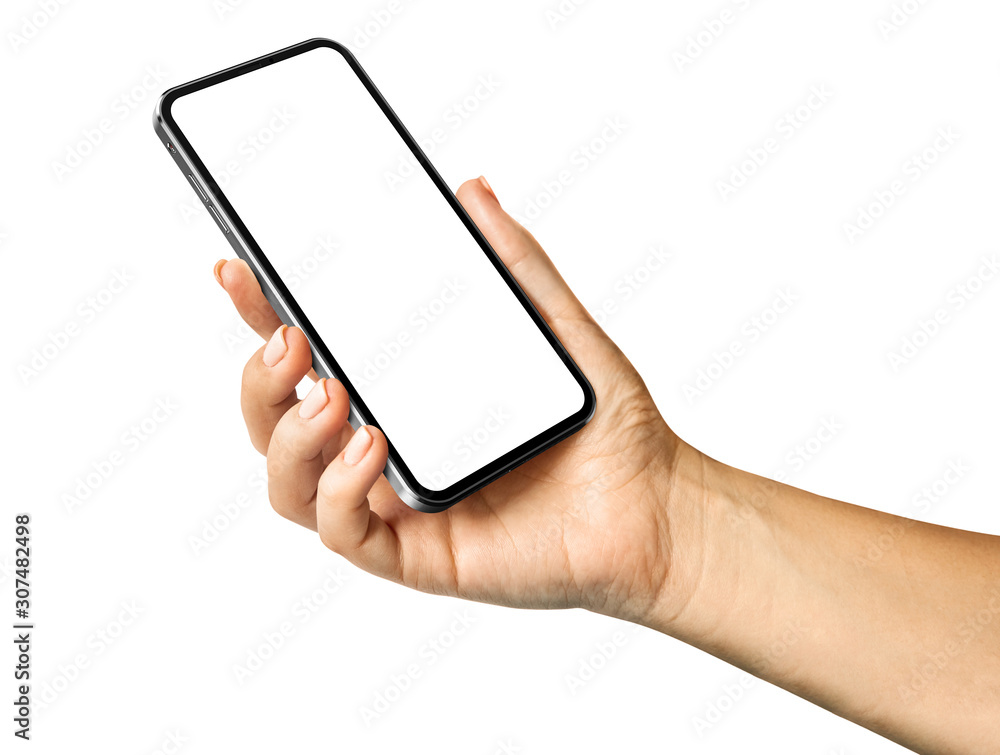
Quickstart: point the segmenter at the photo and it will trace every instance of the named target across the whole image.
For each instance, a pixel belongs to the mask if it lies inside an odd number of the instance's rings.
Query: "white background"
[[[584,302],[595,310],[609,297],[619,305],[605,326],[641,371],[667,420],[684,439],[725,462],[863,505],[965,528],[1000,533],[997,328],[1000,281],[987,281],[956,311],[955,292],[996,249],[1000,120],[995,37],[1000,8],[984,0],[925,4],[888,38],[878,26],[894,12],[891,2],[586,2],[553,27],[546,3],[405,2],[386,15],[387,3],[244,2],[223,15],[212,1],[161,3],[11,1],[3,10],[0,242],[5,288],[5,489],[0,539],[5,627],[11,614],[14,512],[32,513],[36,692],[61,690],[35,718],[30,752],[151,752],[180,737],[187,752],[730,753],[739,750],[798,753],[892,753],[901,748],[760,681],[737,695],[741,672],[664,636],[579,611],[546,613],[514,611],[418,594],[361,574],[270,510],[259,481],[263,465],[244,436],[238,402],[239,371],[259,341],[241,328],[210,267],[228,249],[207,215],[184,216],[193,195],[149,127],[154,98],[167,87],[311,36],[331,36],[349,44],[412,132],[448,131],[431,157],[452,187],[483,172],[507,208],[524,217]],[[907,190],[855,244],[842,227],[897,178]],[[716,186],[770,135],[780,147],[728,202]],[[950,319],[901,370],[887,357],[941,307]],[[903,165],[946,127],[959,136],[912,185]],[[240,684],[233,671],[286,621],[293,630],[263,667]],[[744,351],[694,402],[683,391],[735,340]],[[370,727],[361,715],[412,663],[421,674]],[[731,20],[690,65],[679,66],[674,55],[726,8]],[[788,140],[777,121],[806,101],[813,85],[833,94]],[[622,631],[614,656],[574,695],[566,678]],[[70,512],[65,498],[115,451],[121,462]],[[599,135],[610,117],[626,126],[582,172],[579,149]],[[931,506],[913,503],[955,461],[969,470]],[[76,335],[32,377],[22,371],[56,334],[76,325]],[[456,129],[453,108],[474,93],[481,75],[500,83]],[[781,290],[797,299],[756,341],[749,334]],[[573,180],[538,215],[528,207],[564,169]],[[157,399],[175,406],[149,434],[137,442],[130,429],[154,414]],[[129,282],[94,316],[89,303],[123,269]],[[457,613],[473,623],[440,655],[425,643],[448,640]],[[649,277],[640,270],[652,245],[673,256]],[[13,695],[11,642],[3,641],[3,700]],[[55,171],[72,150],[88,152],[69,173]],[[715,706],[727,708],[705,732],[695,727]],[[645,281],[627,301],[620,292],[631,276]],[[121,627],[122,606],[132,604],[139,617]],[[838,431],[810,443],[831,417]],[[86,149],[103,118],[108,134]],[[196,553],[192,537],[216,537]]]

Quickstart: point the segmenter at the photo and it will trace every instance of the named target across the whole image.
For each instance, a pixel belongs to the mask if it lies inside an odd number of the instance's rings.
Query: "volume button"
[[[192,174],[188,174],[188,178],[198,194],[202,197],[203,201],[208,202],[209,199],[206,192],[202,188],[200,184],[194,177]]]
[[[217,210],[213,205],[208,205],[209,210],[215,219],[220,228],[224,233],[228,234],[229,230],[227,225],[222,218],[220,214]]]

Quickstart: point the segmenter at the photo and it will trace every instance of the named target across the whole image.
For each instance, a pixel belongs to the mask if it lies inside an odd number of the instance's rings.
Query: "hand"
[[[503,211],[485,180],[469,180],[456,195],[592,384],[597,396],[597,411],[587,427],[441,514],[420,513],[403,504],[381,473],[388,457],[385,438],[374,426],[353,431],[347,422],[348,396],[338,380],[321,380],[301,403],[294,388],[311,369],[307,339],[299,329],[283,327],[244,261],[220,261],[215,272],[244,320],[270,342],[251,357],[243,373],[242,408],[253,445],[268,458],[270,500],[277,512],[296,523],[317,530],[323,543],[366,571],[420,590],[510,606],[542,608],[579,607],[635,619],[648,609],[668,575],[672,533],[666,508],[670,471],[680,456],[691,453],[666,426],[637,372],[581,305],[532,235]]]
[[[381,473],[387,458],[385,439],[375,428],[350,429],[346,391],[336,380],[321,380],[301,403],[294,388],[310,371],[311,356],[303,333],[281,326],[244,262],[220,262],[215,271],[247,323],[270,341],[251,358],[244,372],[242,403],[252,442],[268,459],[271,504],[285,517],[318,531],[323,543],[367,571],[424,591],[513,606],[541,608],[580,607],[634,621],[672,635],[921,752],[995,752],[1000,718],[1000,620],[1000,538],[908,520],[815,495],[723,465],[681,442],[665,424],[637,373],[576,299],[532,236],[501,209],[486,183],[467,181],[457,193],[463,205],[591,382],[597,394],[597,411],[587,427],[441,514],[419,513],[401,502]],[[885,550],[866,562],[874,542]]]

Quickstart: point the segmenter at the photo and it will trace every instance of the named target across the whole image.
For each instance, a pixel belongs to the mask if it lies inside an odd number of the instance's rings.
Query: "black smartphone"
[[[153,117],[156,133],[237,255],[248,262],[268,300],[285,323],[301,328],[310,342],[316,373],[341,380],[351,399],[351,425],[374,424],[387,436],[389,452],[385,474],[402,500],[418,510],[441,511],[582,428],[593,415],[597,400],[589,383],[354,57],[343,45],[327,39],[312,39],[173,88],[163,93]],[[402,157],[415,167],[403,181],[395,171]]]

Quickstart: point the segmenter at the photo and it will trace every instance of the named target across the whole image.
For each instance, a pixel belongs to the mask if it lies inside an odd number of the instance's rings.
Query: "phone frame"
[[[180,97],[321,47],[331,48],[343,57],[470,233],[582,389],[584,402],[578,411],[473,473],[440,490],[427,489],[417,481],[388,438],[388,460],[384,473],[401,499],[416,510],[432,512],[446,509],[582,428],[592,417],[596,408],[596,396],[591,385],[426,156],[350,51],[343,45],[327,38],[314,38],[168,89],[159,99],[153,115],[154,130],[192,186],[239,257],[247,262],[257,279],[265,296],[284,323],[301,328],[309,340],[315,370],[319,376],[339,379],[350,397],[349,423],[355,428],[365,424],[381,427],[286,287],[209,171],[172,117],[171,106]]]

